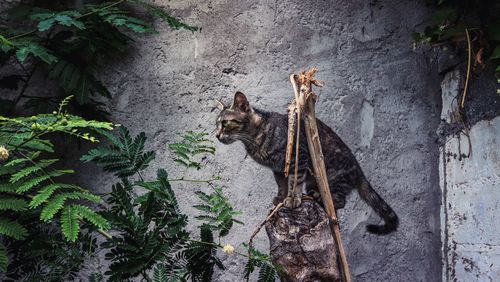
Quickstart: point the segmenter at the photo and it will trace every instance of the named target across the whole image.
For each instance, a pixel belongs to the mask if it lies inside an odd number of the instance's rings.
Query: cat
[[[298,173],[298,189],[293,190],[295,159],[295,148],[288,178],[284,176],[285,159],[288,131],[288,115],[270,112],[251,107],[245,95],[236,91],[231,108],[220,103],[220,112],[216,121],[216,138],[224,144],[230,144],[238,140],[243,142],[247,152],[256,162],[271,169],[278,185],[278,194],[272,202],[276,205],[284,200],[285,207],[294,208],[301,204],[303,187],[308,194],[319,200],[319,195],[316,182],[311,172],[312,166],[309,156],[305,133],[305,129],[301,126],[300,135]],[[378,214],[385,221],[385,225],[367,225],[368,232],[375,234],[387,234],[396,230],[399,223],[398,217],[391,207],[386,203],[372,187],[364,175],[357,161],[351,151],[335,132],[317,118],[317,122],[324,159],[327,172],[329,185],[336,210],[345,207],[346,196],[356,187],[362,199],[368,203]]]

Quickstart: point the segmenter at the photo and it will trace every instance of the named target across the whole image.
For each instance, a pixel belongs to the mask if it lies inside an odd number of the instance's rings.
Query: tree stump
[[[331,233],[328,216],[324,210],[317,202],[310,200],[303,200],[301,206],[294,209],[290,209],[283,207],[272,217],[265,224],[266,230],[270,243],[270,251],[272,262],[280,267],[280,273],[281,281],[341,281],[341,275],[337,259],[337,251],[335,243]]]

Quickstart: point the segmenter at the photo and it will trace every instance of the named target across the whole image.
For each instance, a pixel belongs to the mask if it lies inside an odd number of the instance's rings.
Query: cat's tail
[[[384,201],[372,187],[368,181],[364,179],[358,190],[361,197],[368,205],[372,207],[385,222],[384,225],[367,225],[367,231],[374,234],[383,235],[390,233],[396,230],[399,224],[399,220],[398,217],[391,207]]]

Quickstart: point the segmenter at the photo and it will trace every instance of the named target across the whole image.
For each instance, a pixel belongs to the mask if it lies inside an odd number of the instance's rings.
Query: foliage
[[[202,168],[200,162],[194,160],[194,157],[201,154],[214,154],[215,148],[212,141],[206,138],[209,135],[206,133],[198,133],[191,131],[189,131],[184,134],[177,134],[184,139],[180,142],[169,144],[169,149],[173,151],[176,155],[174,161],[178,163],[187,167],[193,167],[198,169]]]
[[[249,251],[250,256],[245,267],[245,272],[244,276],[248,279],[251,273],[257,268],[259,268],[258,282],[273,282],[280,277],[278,275],[277,269],[271,262],[270,256],[264,254],[258,250],[252,247]],[[245,243],[245,247],[249,247]]]
[[[30,215],[23,217],[23,223],[30,231],[28,236],[22,240],[6,240],[8,249],[17,251],[12,252],[10,257],[11,261],[4,281],[52,281],[57,282],[64,279],[69,280],[74,280],[79,271],[84,260],[93,254],[97,246],[95,237],[90,233],[81,234],[77,242],[70,242],[65,240],[55,224],[50,224],[38,222],[36,212],[30,212]]]
[[[413,38],[416,43],[422,42],[430,44],[432,46],[441,46],[445,44],[454,45],[458,45],[460,50],[467,48],[467,41],[470,41],[471,45],[472,58],[475,62],[474,66],[481,66],[490,61],[496,69],[497,76],[500,78],[500,19],[498,15],[500,12],[500,2],[483,0],[478,1],[472,0],[431,0],[430,3],[435,6],[435,11],[427,27],[421,32],[417,32],[413,33]],[[467,32],[470,32],[470,40],[467,39]]]
[[[154,281],[184,281],[188,279],[195,281],[210,281],[215,267],[224,268],[216,254],[216,250],[219,246],[214,242],[213,230],[219,230],[225,236],[235,220],[231,217],[237,214],[218,188],[217,196],[205,194],[210,215],[217,214],[222,219],[212,224],[204,224],[200,226],[200,241],[191,239],[190,233],[186,231],[187,217],[180,210],[166,171],[159,169],[154,180],[146,181],[142,175],[156,155],[150,151],[144,152],[146,137],[143,132],[132,139],[127,129],[121,127],[118,138],[110,134],[105,134],[111,145],[98,147],[81,158],[85,161],[94,161],[109,172],[120,178],[120,182],[114,185],[107,201],[111,208],[104,214],[117,234],[101,245],[110,251],[105,256],[111,263],[109,270],[105,273],[111,281],[120,281],[142,275],[144,279],[149,279],[149,272],[154,268],[153,275]],[[135,188],[142,188],[142,195],[135,195]],[[212,205],[218,205],[217,209]]]
[[[206,213],[195,217],[197,219],[202,220],[207,222],[206,226],[213,231],[218,231],[220,237],[226,236],[234,223],[244,224],[242,222],[235,219],[233,217],[241,214],[241,212],[235,211],[233,207],[226,197],[224,196],[220,187],[215,187],[214,192],[210,194],[200,191],[195,192],[204,203],[198,205],[194,205],[195,208]]]
[[[102,202],[100,197],[77,185],[65,183],[64,177],[75,171],[67,169],[62,169],[57,165],[58,159],[54,157],[56,147],[49,137],[55,134],[64,134],[93,142],[99,141],[90,134],[90,130],[107,130],[112,129],[112,124],[84,119],[67,113],[64,108],[68,103],[71,96],[61,102],[58,110],[50,114],[40,114],[29,117],[9,118],[0,116],[0,143],[2,147],[9,155],[0,162],[0,235],[10,242],[5,248],[0,242],[0,267],[3,272],[7,272],[7,252],[15,258],[29,256],[17,246],[23,241],[27,245],[32,243],[49,245],[41,234],[37,232],[44,223],[48,226],[57,226],[53,222],[59,226],[58,231],[63,233],[59,237],[75,243],[80,232],[81,225],[85,222],[96,228],[105,229],[109,227],[107,221],[92,208],[93,204]],[[51,233],[57,232],[51,228]]]
[[[101,147],[91,150],[87,155],[83,156],[81,160],[86,162],[93,161],[102,166],[103,166],[104,170],[113,173],[117,176],[123,178],[133,175],[147,168],[148,164],[155,158],[155,153],[152,151],[143,152],[146,139],[145,132],[141,133],[133,139],[130,136],[130,134],[126,128],[120,126],[118,138],[106,132],[101,132],[110,141],[111,145],[105,147]]]
[[[41,97],[26,95],[26,89],[35,71],[40,71],[49,78],[57,82],[62,91],[54,91],[55,94],[76,96],[74,107],[89,116],[96,116],[103,118],[106,113],[99,101],[100,97],[110,98],[111,94],[96,74],[103,67],[107,66],[109,59],[127,50],[133,34],[156,32],[151,21],[157,18],[165,22],[173,29],[199,30],[199,28],[182,23],[151,1],[125,0],[107,1],[83,1],[82,5],[76,6],[70,1],[65,1],[54,4],[50,1],[35,1],[32,5],[27,5],[23,2],[8,12],[10,21],[14,26],[0,26],[0,63],[5,62],[11,58],[18,61],[24,71],[20,73],[10,74],[0,78],[0,89],[17,89],[19,84],[24,85],[15,100],[4,99],[0,100],[5,105],[0,113],[11,114],[20,100],[24,101],[26,106],[32,107],[39,111],[46,112],[53,106],[52,101],[59,96]],[[141,12],[146,10],[147,16],[140,17]]]

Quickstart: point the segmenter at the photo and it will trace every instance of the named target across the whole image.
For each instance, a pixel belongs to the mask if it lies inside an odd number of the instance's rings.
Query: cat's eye
[[[234,120],[226,120],[222,121],[222,126],[225,127],[232,127],[236,126],[241,122]]]

